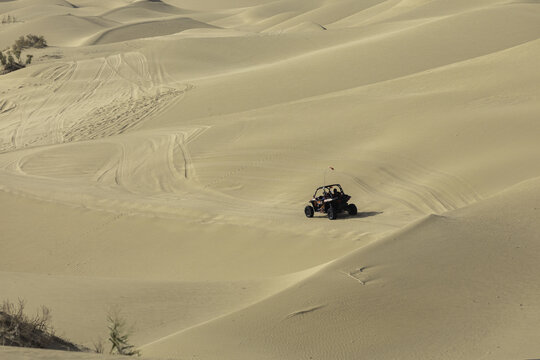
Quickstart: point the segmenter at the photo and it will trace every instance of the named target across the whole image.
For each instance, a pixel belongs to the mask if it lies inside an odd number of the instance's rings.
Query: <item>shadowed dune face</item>
[[[316,1],[224,0],[56,1],[18,0],[0,2],[0,47],[5,48],[24,33],[44,35],[50,47],[23,51],[35,55],[31,65],[0,78],[0,248],[0,294],[9,298],[26,297],[30,307],[46,305],[52,309],[56,328],[73,341],[88,346],[106,332],[105,315],[110,306],[120,306],[135,324],[134,342],[149,356],[210,359],[357,358],[464,358],[487,359],[533,358],[540,354],[535,327],[540,314],[536,306],[537,214],[540,97],[538,63],[540,51],[540,5],[534,1],[350,0]],[[358,214],[329,221],[324,213],[307,220],[302,210],[321,182],[341,183],[358,208]],[[58,355],[1,349],[8,356],[45,358]]]
[[[177,18],[177,19],[146,22],[140,22],[138,23],[125,25],[108,30],[99,35],[96,39],[91,41],[91,45],[119,42],[141,38],[140,34],[144,34],[144,37],[152,37],[172,34],[195,28],[214,28],[214,26],[194,20],[190,18]]]

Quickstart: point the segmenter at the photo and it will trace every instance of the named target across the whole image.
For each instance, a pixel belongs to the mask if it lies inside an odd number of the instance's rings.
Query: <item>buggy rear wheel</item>
[[[307,207],[306,205],[304,212],[305,210],[305,213],[306,217],[311,218],[314,216],[314,208],[312,206],[308,205]]]
[[[357,213],[357,208],[355,204],[349,204],[347,207],[347,212],[350,214],[348,215],[355,216]]]

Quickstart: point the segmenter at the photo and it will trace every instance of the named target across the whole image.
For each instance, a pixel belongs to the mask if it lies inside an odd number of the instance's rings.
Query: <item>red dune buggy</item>
[[[335,220],[340,212],[347,211],[349,215],[353,216],[357,214],[357,207],[353,204],[348,202],[351,198],[349,195],[345,194],[340,184],[334,184],[332,185],[327,185],[317,188],[312,199],[309,201],[310,205],[305,206],[305,215],[309,218],[313,217],[315,212],[320,212],[326,214],[330,220]]]

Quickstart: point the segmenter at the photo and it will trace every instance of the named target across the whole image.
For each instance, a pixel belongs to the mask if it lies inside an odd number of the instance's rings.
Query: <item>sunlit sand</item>
[[[9,15],[16,21],[0,24],[0,48],[6,48],[22,34],[44,35],[49,47],[23,51],[34,56],[31,65],[0,77],[0,300],[25,298],[30,311],[42,305],[49,307],[57,334],[86,347],[107,336],[106,313],[116,307],[133,327],[131,339],[146,359],[540,359],[540,266],[540,5],[539,1],[437,0],[162,0],[71,0],[0,0],[0,18]],[[320,213],[308,220],[302,210],[322,181],[341,184],[358,208],[358,216],[342,214],[333,222]],[[0,347],[0,359],[101,359],[100,355]]]

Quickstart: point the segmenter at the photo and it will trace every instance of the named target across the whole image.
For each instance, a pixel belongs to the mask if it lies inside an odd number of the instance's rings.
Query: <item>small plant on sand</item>
[[[107,317],[109,333],[109,339],[108,339],[111,344],[110,354],[114,354],[131,356],[135,355],[140,356],[140,351],[135,348],[135,346],[130,344],[129,338],[131,334],[130,330],[126,329],[126,322],[118,310],[112,310],[108,313]]]
[[[102,338],[100,338],[93,342],[93,349],[96,353],[100,353],[100,354],[104,353],[105,347],[104,343]]]
[[[9,13],[7,16],[4,15],[1,22],[3,25],[8,24],[12,24],[18,22],[18,21],[15,16],[11,16]]]
[[[0,62],[3,68],[0,72],[4,74],[21,69],[31,64],[34,55],[28,54],[26,56],[26,61],[21,58],[23,50],[30,48],[43,48],[47,46],[47,43],[44,37],[31,34],[19,37],[11,47],[0,52]]]
[[[51,318],[50,311],[47,307],[43,306],[38,311],[35,316],[28,316],[25,312],[25,301],[19,298],[18,303],[13,303],[7,300],[4,301],[0,308],[0,345],[5,346],[30,347],[37,348],[45,348],[62,350],[79,351],[77,346],[54,335],[54,331],[51,325]]]

